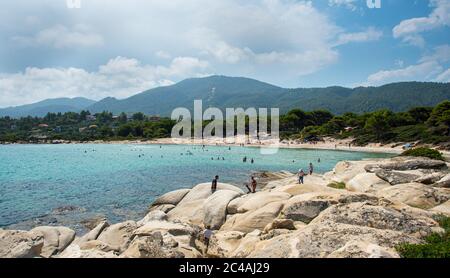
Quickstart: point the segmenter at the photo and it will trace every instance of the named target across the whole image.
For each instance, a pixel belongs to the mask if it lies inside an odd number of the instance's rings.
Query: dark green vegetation
[[[342,182],[334,182],[329,184],[328,183],[328,187],[338,189],[346,189],[346,184]]]
[[[48,113],[44,118],[31,117],[27,117],[19,119],[13,119],[8,117],[0,118],[0,141],[7,142],[40,142],[50,140],[62,140],[77,141],[112,140],[135,139],[148,139],[169,137],[173,126],[175,122],[167,118],[152,117],[148,117],[141,113],[137,113],[129,117],[123,113],[118,116],[113,116],[113,114],[108,112],[104,112],[93,115],[85,111],[78,113],[73,112],[61,113]]]
[[[353,113],[348,113],[338,116],[333,116],[325,111],[305,112],[298,110],[293,110],[281,118],[281,131],[282,137],[296,138],[303,140],[317,140],[324,136],[331,136],[339,139],[354,138],[354,144],[359,145],[364,145],[375,142],[379,143],[416,142],[427,144],[440,144],[447,148],[450,141],[450,101],[446,100],[433,108],[429,107],[420,107],[411,109],[406,112],[395,113],[388,110],[382,110],[358,115]]]
[[[352,89],[342,87],[286,89],[252,79],[236,77],[212,76],[204,78],[187,79],[171,86],[155,88],[122,100],[107,98],[93,104],[89,103],[83,106],[70,109],[63,103],[54,103],[47,108],[42,108],[29,112],[22,107],[5,109],[0,109],[0,116],[20,117],[25,116],[45,116],[47,112],[79,112],[83,110],[88,110],[94,113],[109,111],[117,115],[122,112],[130,114],[140,112],[150,115],[170,116],[174,108],[184,107],[193,110],[193,100],[203,100],[203,107],[217,107],[224,111],[225,108],[247,108],[251,107],[262,108],[279,108],[282,115],[293,109],[297,108],[307,111],[312,111],[322,109],[327,110],[337,115],[341,115],[348,112],[363,113],[386,109],[396,112],[405,111],[418,106],[434,106],[441,102],[450,98],[450,84],[411,82],[396,83],[378,87],[360,87]]]
[[[400,255],[404,258],[450,258],[450,218],[442,216],[437,219],[440,225],[445,231],[443,234],[439,234],[435,233],[431,235],[425,239],[426,243],[418,245],[408,244],[402,244],[396,248]]]
[[[402,156],[408,156],[423,157],[427,157],[432,159],[445,161],[445,160],[442,154],[438,151],[433,149],[422,147],[418,148],[412,149],[405,151],[403,154],[402,152]]]
[[[306,142],[317,141],[326,136],[342,139],[347,138],[354,138],[354,144],[361,145],[376,142],[384,143],[401,142],[415,142],[431,144],[440,144],[445,148],[449,148],[450,136],[450,101],[445,101],[433,108],[421,107],[412,109],[406,112],[395,113],[388,110],[383,110],[362,114],[347,113],[340,116],[335,116],[329,112],[321,110],[309,112],[305,112],[299,109],[295,109],[280,117],[280,132],[282,139],[294,139]],[[103,112],[93,115],[89,112],[83,111],[79,113],[71,112],[63,113],[48,113],[44,118],[30,117],[15,119],[8,117],[0,118],[0,142],[32,142],[50,140],[70,140],[81,141],[104,140],[142,139],[162,138],[170,136],[172,128],[176,122],[168,118],[153,117],[140,113],[136,113],[131,116],[124,113],[114,116],[109,112]],[[441,158],[433,152],[418,149],[409,155],[433,156],[433,158]],[[205,120],[204,127],[209,123]]]
[[[358,88],[352,89],[340,87],[318,88],[305,89],[301,88],[295,89],[285,89],[255,80],[246,78],[236,78],[220,76],[214,76],[205,78],[185,80],[172,86],[158,88],[150,90],[123,100],[109,98],[92,105],[89,110],[94,112],[109,111],[116,113],[125,112],[129,113],[140,112],[169,116],[175,107],[185,107],[192,110],[194,99],[203,100],[203,107],[217,107],[224,111],[225,108],[247,108],[252,107],[279,108],[282,114],[286,113],[292,109],[297,108],[308,111],[324,109],[336,114],[342,114],[347,112],[362,113],[375,111],[383,108],[398,112],[407,110],[417,106],[433,106],[446,99],[450,99],[450,84],[428,83],[420,83],[416,82],[391,84],[380,87]]]

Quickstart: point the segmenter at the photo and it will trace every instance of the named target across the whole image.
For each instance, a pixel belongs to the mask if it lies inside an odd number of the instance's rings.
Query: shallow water
[[[157,197],[166,192],[182,188],[190,188],[198,183],[209,182],[216,174],[220,176],[220,181],[241,186],[253,171],[274,171],[285,170],[296,172],[300,168],[307,169],[309,162],[314,162],[317,173],[330,171],[337,162],[344,160],[360,160],[365,158],[384,157],[389,156],[385,154],[365,153],[319,150],[282,149],[275,155],[261,155],[258,148],[226,147],[208,147],[204,150],[198,146],[121,145],[111,145],[14,145],[0,146],[0,227],[9,227],[26,229],[39,225],[66,225],[78,230],[82,229],[80,221],[94,217],[106,217],[112,223],[129,219],[138,219],[143,216],[149,205]],[[53,210],[72,205],[75,211],[57,212]],[[244,156],[256,159],[254,164],[241,162]],[[226,159],[217,161],[217,157]],[[322,163],[316,163],[320,157]],[[193,155],[186,155],[189,150]]]

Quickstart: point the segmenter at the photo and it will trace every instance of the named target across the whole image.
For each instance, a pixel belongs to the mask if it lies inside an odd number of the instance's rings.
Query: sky
[[[319,0],[313,1],[275,0],[82,0],[0,0],[0,107],[15,106],[57,97],[85,97],[96,100],[108,97],[124,98],[155,87],[173,84],[187,78],[215,75],[238,76],[253,78],[286,88],[340,86],[352,87],[363,86],[375,86],[402,81],[419,81],[450,82],[450,0],[379,0],[381,6],[375,5],[376,0]]]

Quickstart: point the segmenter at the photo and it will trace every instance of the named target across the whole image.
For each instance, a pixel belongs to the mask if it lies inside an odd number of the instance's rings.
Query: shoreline
[[[359,146],[349,145],[352,140],[342,140],[328,139],[323,142],[312,144],[282,141],[277,147],[281,149],[296,149],[319,150],[341,151],[350,152],[380,153],[389,154],[400,154],[404,151],[402,148],[403,143],[392,143],[387,145],[383,145],[379,143],[374,143],[364,146]],[[1,143],[0,145],[47,145],[96,144],[111,144],[124,145],[128,144],[133,145],[188,145],[197,146],[201,145],[210,146],[240,147],[240,143],[229,143],[217,140],[207,139],[203,140],[187,139],[182,139],[162,138],[147,141],[143,140],[130,140],[108,141],[99,140],[86,142],[74,141],[63,141],[39,143]],[[253,148],[264,147],[270,148],[268,143],[245,143],[242,147],[249,147]],[[448,159],[450,159],[450,151],[438,150]]]

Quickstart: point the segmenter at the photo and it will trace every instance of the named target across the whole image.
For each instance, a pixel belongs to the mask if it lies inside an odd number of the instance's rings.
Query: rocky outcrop
[[[4,230],[0,229],[0,258],[28,258],[39,257],[41,253],[42,249],[44,245],[44,237],[41,233],[20,231],[12,231]]]
[[[448,201],[444,203],[431,209],[431,211],[432,211],[439,214],[445,215],[449,217],[450,217],[450,201]]]
[[[261,243],[256,246],[254,251],[250,253],[249,257],[254,258],[325,258],[335,251],[343,247],[350,241],[364,241],[384,247],[392,248],[401,243],[421,243],[422,241],[412,236],[406,235],[400,232],[388,230],[383,230],[361,226],[357,226],[332,222],[320,223],[311,224],[303,229],[293,233],[282,235]]]
[[[384,188],[389,187],[390,187],[390,184],[377,176],[376,174],[372,173],[362,173],[357,175],[346,184],[346,188],[350,191],[368,193],[374,193]]]
[[[136,221],[127,221],[127,222],[115,224],[108,227],[98,236],[98,240],[111,246],[116,250],[123,251],[127,248],[131,240],[131,237],[134,231],[137,227]]]
[[[237,213],[244,213],[249,211],[253,211],[263,207],[270,203],[274,202],[285,201],[292,197],[289,193],[279,192],[270,192],[262,191],[252,195],[248,195],[248,198],[244,198],[241,202],[237,208]]]
[[[365,170],[372,173],[376,172],[380,170],[395,171],[406,171],[422,169],[440,170],[444,170],[448,169],[447,165],[444,161],[434,160],[426,158],[402,157],[398,157],[400,158],[395,159],[391,162],[376,164],[370,164],[365,166]]]
[[[380,171],[376,171],[376,176],[392,185],[404,184],[405,183],[410,183],[420,178],[420,174],[418,173],[411,173],[396,171],[378,170]]]
[[[377,192],[377,195],[391,200],[401,202],[410,206],[419,208],[428,209],[432,208],[441,204],[447,201],[450,197],[450,191],[445,190],[441,190],[430,186],[418,183],[409,183],[407,184],[402,184],[383,189]]]
[[[165,194],[158,198],[153,202],[152,206],[167,205],[172,205],[176,206],[190,191],[190,189],[181,189],[179,190],[173,191]]]
[[[187,195],[183,198],[175,208],[169,211],[167,215],[170,220],[177,220],[185,222],[189,222],[198,225],[202,225],[205,218],[204,203],[210,196],[223,190],[233,191],[241,195],[245,194],[242,190],[232,185],[227,184],[219,183],[216,192],[211,192],[211,183],[203,183],[205,184],[200,184],[191,189]]]
[[[257,229],[262,230],[278,216],[283,206],[283,202],[274,202],[268,204],[265,206],[254,211],[250,211],[242,214],[237,214],[230,217],[221,228],[222,231],[238,231],[242,232],[249,233]]]
[[[209,227],[211,229],[218,230],[225,222],[227,214],[227,207],[230,201],[242,195],[241,193],[235,191],[227,190],[221,190],[216,192],[207,199],[205,201],[203,205],[204,217],[203,223],[205,227]]]
[[[75,238],[75,232],[69,228],[63,227],[38,227],[31,230],[30,232],[38,234],[42,234],[44,239],[44,244],[41,251],[40,256],[48,258],[58,254],[64,250]]]
[[[372,243],[360,241],[349,241],[346,245],[327,256],[327,258],[401,258],[398,254],[394,249],[390,248],[384,248],[378,245]]]
[[[417,244],[423,243],[426,236],[443,231],[435,220],[438,215],[450,215],[449,171],[445,163],[423,158],[398,157],[394,158],[339,163],[332,172],[322,175],[307,176],[304,184],[298,184],[295,176],[287,173],[278,174],[279,180],[270,180],[265,187],[255,194],[246,194],[238,187],[228,184],[219,183],[217,191],[211,192],[210,183],[200,184],[192,188],[167,193],[156,200],[145,217],[138,221],[130,221],[109,225],[106,220],[96,221],[89,232],[80,237],[75,237],[75,231],[62,227],[38,227],[28,232],[0,230],[0,257],[106,258],[197,258],[201,257],[276,258],[399,258],[395,248],[398,244],[406,243]],[[203,237],[206,226],[214,230],[208,249]],[[345,183],[346,189],[337,189],[327,186],[334,182]]]
[[[122,258],[184,258],[184,254],[178,251],[174,250],[173,246],[166,244],[161,233],[155,233],[149,236],[141,237],[137,237],[131,242],[129,247],[119,256]]]
[[[292,198],[287,202],[281,213],[282,218],[290,219],[294,221],[300,221],[305,223],[309,223],[315,218],[324,210],[334,203],[338,203],[333,199],[334,195],[326,195],[326,196],[313,193],[296,196]]]

